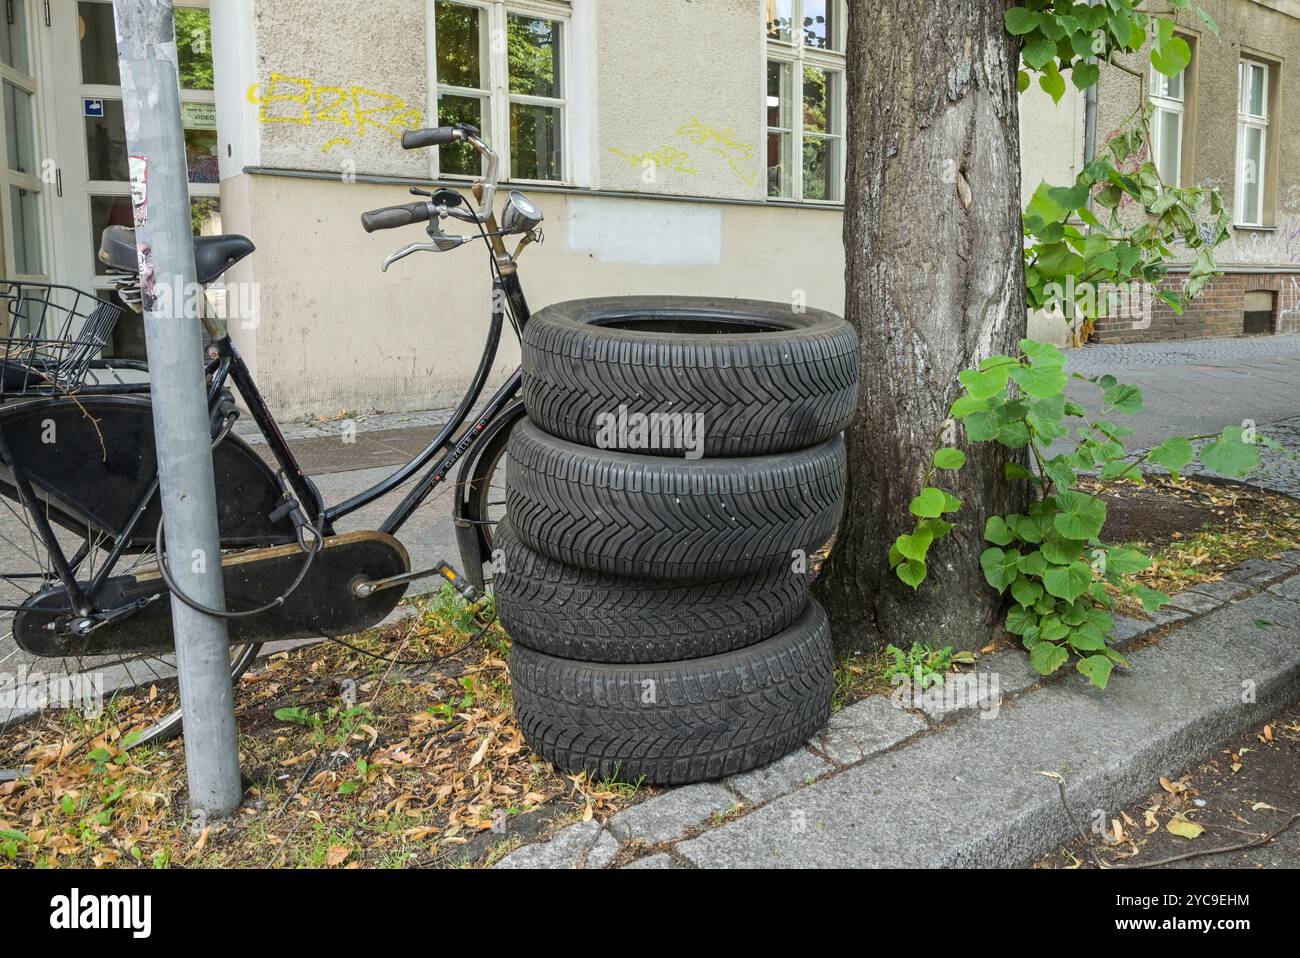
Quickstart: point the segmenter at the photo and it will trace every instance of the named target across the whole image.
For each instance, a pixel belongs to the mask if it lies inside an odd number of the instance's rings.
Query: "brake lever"
[[[444,252],[457,248],[469,241],[471,237],[463,235],[451,235],[443,233],[436,221],[431,221],[427,229],[428,235],[432,238],[430,243],[412,243],[390,254],[384,261],[381,272],[386,272],[389,266],[403,258],[419,251]]]

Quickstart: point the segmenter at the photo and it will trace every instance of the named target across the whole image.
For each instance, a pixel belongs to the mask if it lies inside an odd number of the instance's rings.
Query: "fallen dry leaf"
[[[1204,833],[1205,828],[1180,816],[1176,816],[1166,824],[1166,830],[1175,835],[1189,839],[1196,839]]]

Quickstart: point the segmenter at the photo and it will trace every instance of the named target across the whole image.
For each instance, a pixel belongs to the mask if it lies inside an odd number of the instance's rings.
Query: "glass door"
[[[60,281],[94,291],[103,298],[113,298],[105,267],[96,259],[100,235],[110,225],[133,226],[129,168],[113,14],[112,0],[55,0],[53,25],[53,63],[67,65],[57,69],[53,80],[59,133],[62,198]],[[210,20],[206,0],[188,0],[174,8],[193,227],[196,236],[221,233],[214,81]],[[128,312],[115,331],[112,355],[125,358],[145,358],[143,327],[139,317]]]
[[[31,15],[33,5],[27,0],[0,0],[0,106],[3,110],[3,122],[0,126],[0,225],[1,272],[5,278],[43,279],[48,274],[44,209],[46,184],[43,174],[53,180],[53,170],[45,171],[38,146],[37,103],[38,86],[32,39],[34,26]]]

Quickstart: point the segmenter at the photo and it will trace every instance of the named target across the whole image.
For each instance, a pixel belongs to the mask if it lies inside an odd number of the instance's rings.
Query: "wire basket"
[[[75,393],[82,388],[91,364],[109,342],[115,325],[124,310],[120,307],[71,287],[39,282],[0,280],[0,397]]]

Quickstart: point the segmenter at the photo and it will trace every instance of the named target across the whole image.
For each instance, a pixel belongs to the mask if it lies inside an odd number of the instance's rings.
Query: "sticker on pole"
[[[129,156],[129,168],[132,202],[136,227],[143,227],[147,225],[148,219],[148,161],[146,156]]]

